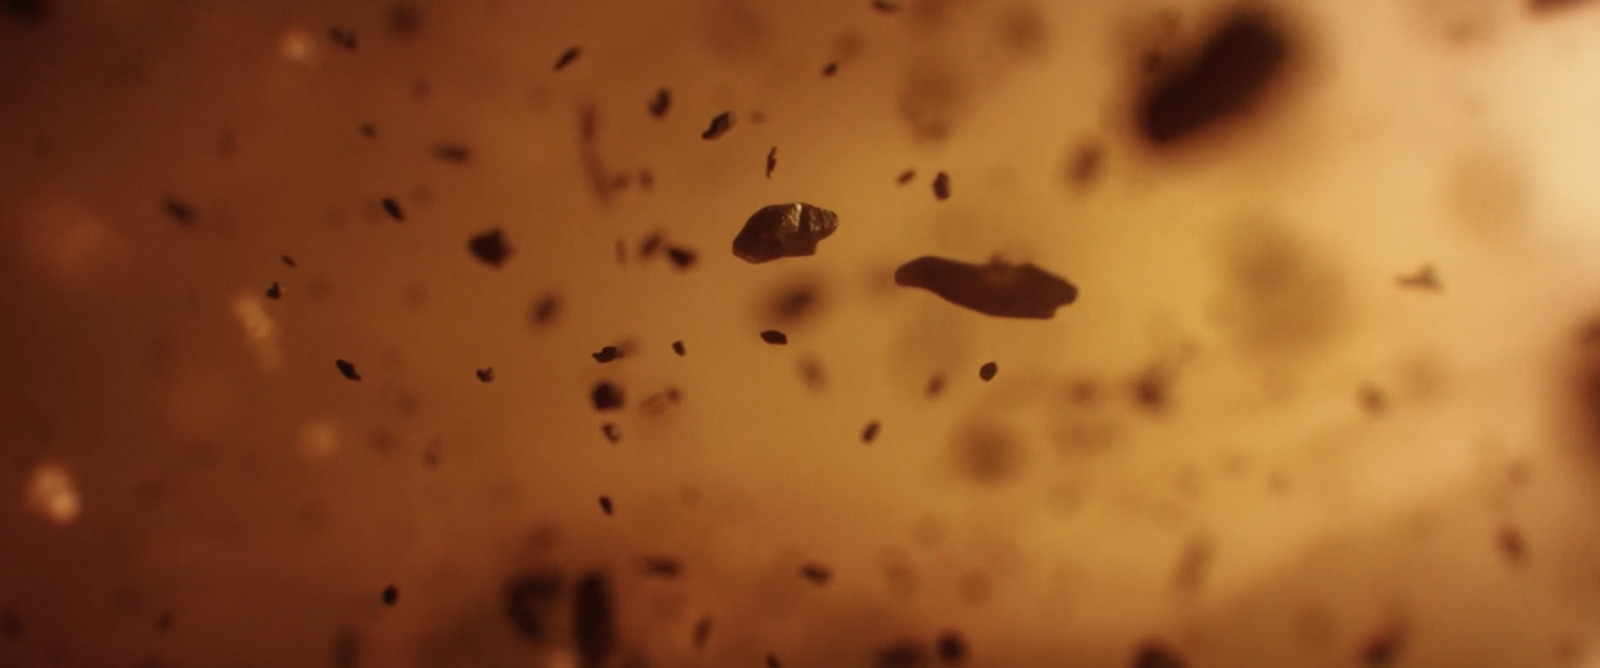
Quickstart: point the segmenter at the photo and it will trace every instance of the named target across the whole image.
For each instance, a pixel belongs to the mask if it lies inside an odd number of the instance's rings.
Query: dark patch
[[[991,361],[984,364],[980,367],[979,374],[980,379],[987,382],[993,379],[996,375],[998,371],[998,367],[996,362]]]
[[[1165,147],[1185,141],[1247,111],[1263,98],[1270,87],[1281,78],[1291,54],[1291,45],[1278,26],[1265,15],[1255,11],[1239,11],[1226,18],[1189,62],[1157,75],[1142,93],[1135,112],[1137,128],[1142,139],[1156,147]]]
[[[665,241],[665,237],[659,232],[652,232],[644,238],[641,242],[638,253],[642,259],[648,259],[655,255],[662,247]]]
[[[736,120],[736,115],[731,111],[724,111],[713,118],[708,127],[702,134],[702,138],[706,140],[714,140],[719,138],[733,128]]]
[[[969,655],[967,644],[962,634],[954,630],[947,630],[939,633],[935,640],[935,653],[941,661],[947,664],[963,664]]]
[[[328,36],[329,41],[335,45],[350,51],[355,51],[357,47],[357,40],[356,35],[353,29],[346,28],[337,26],[329,27]]]
[[[820,289],[816,284],[809,282],[799,282],[782,287],[772,298],[769,310],[769,316],[772,320],[781,324],[792,325],[805,319],[815,311],[820,302]]]
[[[281,299],[282,293],[279,283],[273,282],[265,292],[266,297],[273,300]]]
[[[1507,524],[1500,527],[1496,533],[1496,543],[1500,552],[1509,563],[1520,564],[1525,560],[1527,549],[1525,538],[1521,530],[1515,526]]]
[[[881,422],[874,420],[867,423],[863,428],[860,435],[861,441],[865,444],[870,444],[874,442],[880,433],[881,427]]]
[[[665,117],[671,108],[672,103],[672,99],[670,90],[666,88],[660,88],[648,103],[648,110],[651,116],[657,119],[661,119]]]
[[[999,424],[989,423],[977,423],[969,426],[960,432],[953,444],[954,463],[957,471],[970,481],[985,486],[994,486],[1010,482],[1022,473],[1024,466],[1024,454],[1022,446],[1011,433]]]
[[[676,579],[682,575],[684,568],[682,562],[674,557],[662,556],[646,557],[642,562],[643,571],[648,575],[655,577],[667,579]]]
[[[561,71],[578,59],[581,54],[581,48],[577,46],[572,46],[561,54],[553,67],[554,71]]]
[[[916,174],[915,170],[911,169],[906,169],[899,174],[896,178],[897,185],[904,186],[910,183],[915,178]]]
[[[23,24],[34,25],[39,25],[50,19],[54,14],[54,6],[51,0],[4,0],[4,9],[6,18]]]
[[[359,631],[349,626],[341,626],[335,634],[332,650],[332,663],[335,668],[357,668],[360,664],[363,642]]]
[[[821,391],[825,389],[827,380],[825,371],[821,363],[814,356],[806,355],[797,359],[797,368],[801,378],[808,388],[814,391]]]
[[[828,62],[822,70],[823,77],[832,77],[838,72],[838,63],[834,62]]]
[[[336,366],[343,377],[353,381],[360,381],[361,377],[353,363],[339,358],[336,362]]]
[[[697,261],[697,254],[693,251],[689,249],[681,247],[669,247],[666,252],[669,260],[674,267],[679,270],[687,270],[693,267]]]
[[[1168,408],[1171,402],[1170,388],[1172,380],[1170,371],[1161,364],[1152,364],[1149,368],[1134,378],[1132,386],[1133,401],[1136,405],[1150,412],[1160,412]]]
[[[673,342],[671,347],[675,354],[679,356],[686,356],[686,347],[683,341],[679,340]]]
[[[602,433],[608,441],[614,444],[621,440],[621,434],[619,426],[614,423],[607,422],[602,424],[601,429]]]
[[[438,160],[459,165],[469,164],[475,155],[472,148],[464,144],[444,142],[434,144],[431,154]]]
[[[903,7],[903,3],[899,0],[872,0],[871,5],[873,9],[885,14],[893,14],[899,12]]]
[[[709,640],[713,627],[713,619],[708,615],[698,620],[694,627],[691,640],[693,647],[700,649],[704,648]]]
[[[815,585],[822,586],[827,585],[831,578],[831,571],[825,566],[815,562],[808,562],[803,564],[800,570],[801,576]]]
[[[927,62],[919,62],[914,65],[897,99],[897,112],[910,131],[914,141],[925,144],[941,143],[950,137],[958,114],[963,108],[968,92],[950,68]]]
[[[472,255],[484,263],[492,267],[498,268],[504,265],[512,253],[512,249],[503,233],[498,227],[471,237],[469,241],[468,248]]]
[[[602,495],[598,499],[600,508],[605,515],[609,516],[613,515],[613,503],[610,497]]]
[[[413,38],[420,29],[422,21],[422,15],[420,7],[414,2],[405,1],[396,3],[390,6],[386,14],[386,22],[391,33],[401,39]]]
[[[939,396],[945,388],[946,382],[946,375],[940,371],[932,375],[925,386],[924,391],[925,396],[931,399]]]
[[[13,611],[8,610],[0,613],[0,635],[11,640],[15,640],[21,637],[24,629],[23,623],[19,614]]]
[[[781,331],[768,329],[761,332],[760,337],[765,342],[772,345],[785,345],[789,342],[787,336]]]
[[[939,171],[932,182],[932,190],[937,200],[942,201],[947,200],[951,195],[951,188],[950,179],[947,172]]]
[[[1181,594],[1192,595],[1198,593],[1204,585],[1211,568],[1214,554],[1213,545],[1210,539],[1204,536],[1196,535],[1186,540],[1175,567],[1172,582],[1174,590]]]
[[[832,211],[808,204],[797,202],[765,206],[750,216],[732,242],[732,252],[737,257],[751,263],[762,263],[779,259],[815,255],[819,242],[831,236],[838,228],[838,216]]]
[[[155,628],[157,632],[165,633],[171,630],[175,623],[175,615],[169,611],[163,611],[157,618],[155,622]]]
[[[381,595],[382,602],[387,606],[393,606],[397,603],[399,595],[398,587],[391,585],[384,588]]]
[[[573,638],[584,668],[597,668],[603,666],[616,649],[617,641],[615,624],[613,595],[608,581],[602,573],[590,572],[579,581],[573,601],[574,622]]]
[[[1002,11],[996,26],[996,32],[1000,42],[1010,50],[1012,54],[1021,58],[1037,58],[1046,54],[1049,42],[1049,29],[1044,15],[1038,5],[1031,2],[1020,2],[1011,5]]]
[[[291,257],[287,255],[280,256],[280,260],[284,265],[292,268],[296,268],[298,266],[295,260]]]
[[[595,361],[602,364],[608,363],[623,357],[622,351],[617,346],[605,346],[599,351],[591,354]]]
[[[187,203],[174,197],[167,197],[161,202],[162,210],[181,227],[191,227],[197,222],[197,214],[194,208]]]
[[[1371,384],[1364,384],[1358,388],[1357,395],[1358,403],[1364,412],[1375,417],[1386,413],[1388,402],[1385,393],[1377,387]]]
[[[371,123],[364,123],[359,126],[360,133],[365,137],[369,139],[377,139],[377,131],[375,125]]]
[[[1188,664],[1177,652],[1159,643],[1147,642],[1138,650],[1132,663],[1132,668],[1187,668]]]
[[[875,663],[878,668],[917,668],[928,663],[928,652],[920,641],[912,640],[902,640],[878,650]]]
[[[545,617],[548,608],[558,602],[563,589],[562,579],[555,572],[528,572],[517,575],[508,580],[503,589],[504,613],[515,631],[527,639],[539,642],[550,640]]]
[[[1396,278],[1396,283],[1398,287],[1434,292],[1440,291],[1442,287],[1437,275],[1435,266],[1430,263],[1422,266],[1410,275],[1403,275]]]
[[[594,408],[599,411],[618,410],[623,409],[625,401],[624,392],[622,388],[608,381],[602,381],[595,385],[591,392],[591,397]]]
[[[768,653],[766,656],[766,664],[767,668],[781,668],[781,665],[776,655],[772,653]]]
[[[1069,184],[1080,190],[1088,188],[1096,182],[1104,169],[1105,149],[1099,141],[1091,139],[1084,141],[1071,151],[1065,166],[1065,176]]]
[[[475,370],[475,375],[480,382],[487,383],[491,382],[496,378],[493,367],[486,367]]]
[[[1240,300],[1236,324],[1243,344],[1267,352],[1300,350],[1326,342],[1337,332],[1345,303],[1344,287],[1340,275],[1316,256],[1317,248],[1311,241],[1300,237],[1288,228],[1259,223],[1241,226],[1233,247],[1224,254],[1226,279],[1237,292]]]
[[[425,468],[431,469],[437,469],[441,461],[443,442],[439,439],[432,439],[424,448],[422,454],[422,461]]]
[[[967,263],[925,255],[896,269],[894,280],[898,286],[926,289],[953,304],[995,317],[1048,319],[1053,317],[1058,307],[1075,302],[1079,293],[1075,285],[1030,263],[1012,264],[996,258],[983,265]]]
[[[381,204],[384,211],[393,219],[397,221],[405,221],[405,216],[398,202],[393,197],[386,197],[381,200]]]
[[[1370,668],[1382,668],[1395,665],[1405,647],[1407,633],[1405,627],[1398,625],[1391,625],[1376,632],[1363,642],[1359,650],[1359,656],[1363,666]]]
[[[767,155],[765,165],[765,177],[770,180],[777,164],[777,146],[772,146]]]

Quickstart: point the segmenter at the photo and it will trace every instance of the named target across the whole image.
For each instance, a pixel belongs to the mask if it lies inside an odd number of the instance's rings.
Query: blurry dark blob
[[[439,439],[433,439],[423,448],[422,458],[424,467],[430,469],[436,469],[440,463],[442,455],[442,441]]]
[[[951,195],[951,189],[949,175],[942,171],[937,173],[932,183],[932,188],[937,200],[943,201],[948,199]]]
[[[1081,189],[1086,188],[1094,183],[1098,178],[1103,168],[1105,153],[1104,148],[1097,140],[1084,140],[1072,153],[1067,165],[1066,176],[1070,183]]]
[[[391,32],[396,36],[402,38],[409,38],[415,35],[420,28],[422,19],[421,11],[415,2],[403,1],[392,4],[386,15],[386,21]]]
[[[384,604],[388,606],[392,606],[396,604],[398,599],[399,593],[396,586],[391,585],[384,588],[382,592],[381,599]]]
[[[328,35],[330,42],[347,50],[353,51],[357,48],[356,35],[352,29],[335,26],[329,28]]]
[[[1363,644],[1359,654],[1363,666],[1370,668],[1383,668],[1396,665],[1405,645],[1406,635],[1405,627],[1398,625],[1392,625],[1375,633]]]
[[[826,386],[826,375],[823,367],[819,361],[810,355],[802,356],[796,363],[802,380],[812,391],[823,391]]]
[[[808,562],[802,566],[800,572],[802,577],[819,586],[826,585],[831,577],[831,573],[829,569],[822,565],[812,562]]]
[[[872,0],[872,7],[881,13],[890,14],[896,13],[902,9],[903,5],[900,0]]]
[[[869,445],[875,441],[881,429],[880,421],[874,420],[867,423],[862,430],[860,436],[862,442]]]
[[[561,303],[559,297],[552,293],[548,293],[536,299],[530,308],[529,314],[532,322],[538,326],[547,326],[553,324],[560,313]]]
[[[613,515],[613,507],[612,500],[607,496],[599,496],[599,504],[604,514],[609,515],[607,516]]]
[[[191,227],[196,221],[197,215],[192,206],[174,197],[168,197],[162,201],[162,210],[179,225],[183,227]]]
[[[777,345],[786,345],[788,342],[788,338],[783,332],[776,330],[765,330],[760,333],[761,339],[768,344]]]
[[[1536,13],[1559,10],[1581,5],[1589,0],[1527,0],[1527,6],[1531,12]]]
[[[681,247],[668,247],[667,252],[669,260],[675,268],[682,270],[686,270],[693,267],[697,260],[697,256],[694,251]]]
[[[652,190],[654,185],[654,177],[652,172],[647,169],[641,169],[638,175],[638,179],[640,186],[643,191],[648,192]]]
[[[736,118],[734,113],[730,111],[724,111],[712,119],[708,127],[702,134],[702,138],[706,140],[714,140],[722,136],[732,128],[735,122]]]
[[[644,259],[648,259],[661,249],[665,240],[663,235],[658,232],[652,232],[642,240],[638,253]]]
[[[360,664],[362,642],[360,634],[355,628],[348,626],[342,626],[335,634],[332,652],[332,663],[335,668],[358,668]]]
[[[1152,364],[1149,368],[1134,378],[1132,387],[1134,403],[1150,412],[1159,412],[1167,406],[1170,400],[1169,387],[1171,380],[1169,371],[1159,364]]]
[[[925,395],[930,399],[939,396],[942,392],[946,383],[946,376],[941,372],[932,375],[929,379],[925,387]]]
[[[682,340],[672,342],[672,349],[678,356],[682,356],[686,355],[686,347]]]
[[[1358,402],[1361,407],[1368,415],[1377,416],[1382,415],[1387,407],[1387,399],[1384,393],[1376,386],[1369,384],[1363,384],[1358,390]]]
[[[607,188],[612,191],[625,191],[628,187],[630,183],[631,175],[625,172],[614,174],[611,178]]]
[[[896,181],[898,185],[903,186],[908,184],[915,178],[916,172],[912,169],[906,169],[897,176]]]
[[[1526,542],[1522,533],[1516,526],[1504,525],[1497,532],[1496,541],[1502,555],[1510,562],[1514,564],[1521,564],[1526,554]]]
[[[602,424],[601,431],[608,441],[614,444],[620,441],[621,437],[620,429],[615,423],[607,422]]]
[[[1442,287],[1438,279],[1435,267],[1431,264],[1425,264],[1412,274],[1397,277],[1396,282],[1399,287],[1437,292]]]
[[[823,76],[828,77],[834,76],[838,70],[838,64],[834,62],[827,63],[822,72]]]
[[[665,390],[648,395],[640,405],[641,414],[652,417],[663,414],[670,407],[677,404],[681,397],[681,393],[676,387],[669,387]]]
[[[4,0],[5,16],[10,19],[20,23],[37,25],[52,17],[53,11],[52,0]]]
[[[692,639],[693,646],[698,649],[702,648],[707,644],[713,627],[713,619],[709,616],[703,616],[696,624],[693,630]]]
[[[486,264],[497,268],[504,265],[512,251],[502,231],[497,228],[473,236],[469,241],[468,247],[472,255]]]
[[[475,374],[480,382],[487,383],[492,382],[495,378],[495,373],[492,367],[486,367],[475,370]]]
[[[766,158],[765,167],[765,177],[769,180],[774,172],[777,162],[777,147],[775,146],[770,148]]]
[[[554,71],[560,71],[575,61],[581,54],[581,47],[573,46],[568,49],[560,55],[554,66]]]
[[[583,577],[578,584],[574,600],[574,641],[584,668],[601,668],[615,650],[617,642],[613,610],[612,592],[605,576],[597,572],[591,572]]]
[[[404,214],[398,202],[394,198],[386,197],[381,200],[382,207],[387,214],[396,221],[404,221]]]
[[[1229,117],[1245,111],[1262,97],[1267,88],[1281,75],[1289,56],[1290,46],[1285,37],[1264,15],[1250,11],[1241,11],[1228,18],[1189,62],[1161,75],[1142,92],[1136,111],[1136,125],[1144,140],[1156,146],[1167,146],[1190,138]]]
[[[14,640],[20,637],[23,631],[23,626],[21,618],[15,611],[9,611],[0,612],[0,636]]]
[[[903,640],[879,650],[875,664],[877,668],[917,668],[928,664],[928,655],[926,650],[920,642],[913,640]]]
[[[604,346],[601,350],[590,355],[599,363],[608,363],[624,356],[619,348],[615,346]]]
[[[935,642],[935,652],[941,661],[947,664],[959,664],[964,662],[968,655],[968,651],[965,639],[958,631],[948,630],[937,635]]]
[[[353,381],[360,381],[361,377],[357,371],[354,364],[339,358],[336,362],[336,366],[341,374],[346,378]]]
[[[1214,559],[1214,545],[1210,538],[1202,534],[1198,534],[1189,537],[1186,541],[1177,561],[1172,580],[1173,589],[1180,594],[1191,595],[1198,593],[1205,584]]]
[[[834,212],[808,204],[796,203],[765,206],[749,217],[733,241],[732,248],[734,255],[750,263],[761,263],[783,258],[810,256],[816,253],[818,243],[832,235],[838,227],[838,217]]]
[[[666,88],[662,88],[657,91],[650,101],[648,106],[649,112],[654,118],[660,119],[665,117],[670,110],[672,102],[670,90]]]
[[[425,100],[431,96],[432,90],[431,84],[425,77],[419,76],[412,81],[411,90],[413,99],[419,101]]]
[[[362,135],[370,139],[376,139],[376,128],[374,124],[370,123],[362,123],[359,129]]]
[[[1073,303],[1079,294],[1077,288],[1065,280],[1028,263],[1017,265],[996,258],[983,265],[967,263],[925,255],[896,269],[894,278],[897,285],[925,289],[958,306],[996,317],[1048,319],[1053,317],[1059,306]]]
[[[287,255],[283,255],[279,258],[283,264],[289,267],[293,268],[297,267],[296,261],[291,257]]]
[[[265,295],[270,299],[277,300],[281,298],[281,288],[278,282],[273,282],[265,292]]]
[[[979,373],[980,379],[986,382],[992,380],[996,375],[998,370],[997,363],[991,361],[981,365]]]
[[[608,381],[600,381],[593,389],[591,393],[592,402],[595,409],[600,411],[619,410],[624,407],[624,394],[622,389]]]
[[[663,556],[647,557],[643,561],[643,569],[646,574],[656,577],[668,579],[677,579],[682,573],[684,565],[676,558]]]
[[[462,165],[468,164],[472,160],[473,150],[466,145],[455,143],[440,142],[435,144],[432,151],[434,157],[439,160]]]
[[[535,641],[547,640],[547,629],[544,619],[545,608],[556,603],[562,592],[562,583],[559,575],[549,572],[522,573],[507,581],[503,591],[506,617],[516,631],[526,638]]]
[[[1147,643],[1138,651],[1131,668],[1187,668],[1188,664],[1173,651],[1158,643]]]
[[[769,312],[772,319],[782,324],[791,324],[802,320],[812,313],[820,302],[818,286],[809,282],[802,282],[788,285],[781,289],[772,299]]]
[[[781,668],[781,664],[775,654],[769,652],[766,657],[766,668]]]
[[[175,622],[175,617],[173,613],[169,611],[165,611],[159,615],[155,623],[155,627],[158,632],[164,633],[171,630]]]

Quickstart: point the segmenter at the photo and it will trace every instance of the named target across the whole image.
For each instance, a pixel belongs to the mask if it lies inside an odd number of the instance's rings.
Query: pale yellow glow
[[[234,298],[231,307],[231,313],[262,370],[266,372],[275,372],[283,365],[283,356],[278,339],[278,329],[274,317],[267,311],[265,300],[253,293],[241,293]]]

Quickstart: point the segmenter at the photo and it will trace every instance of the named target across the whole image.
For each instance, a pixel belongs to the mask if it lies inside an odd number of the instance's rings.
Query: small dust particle
[[[360,381],[361,377],[353,363],[339,358],[336,362],[336,366],[341,374],[346,378],[353,381]]]
[[[472,149],[466,145],[455,143],[442,142],[434,145],[432,152],[434,157],[439,160],[456,164],[466,164],[472,161],[473,153]]]
[[[679,270],[686,270],[692,268],[697,260],[697,255],[694,251],[680,247],[671,247],[667,249],[669,261]]]
[[[874,420],[867,423],[862,430],[860,437],[862,442],[866,444],[870,444],[874,442],[879,434],[881,427],[880,421]]]
[[[1425,264],[1413,273],[1409,275],[1403,275],[1396,278],[1397,285],[1402,288],[1433,292],[1439,291],[1442,287],[1437,275],[1436,268],[1431,264]]]
[[[274,281],[265,292],[265,295],[270,299],[276,300],[280,299],[282,294],[280,284]]]
[[[703,616],[696,624],[693,631],[692,642],[695,648],[703,648],[708,642],[713,626],[713,619],[709,616]]]
[[[162,210],[180,226],[185,227],[190,227],[196,222],[197,214],[193,207],[185,202],[174,197],[168,197],[162,201]]]
[[[385,212],[393,219],[397,221],[404,221],[405,219],[403,212],[398,202],[393,197],[386,197],[381,200],[381,204]]]
[[[770,148],[766,158],[765,168],[765,177],[770,180],[777,164],[777,147],[774,146]]]
[[[599,496],[599,504],[604,514],[609,516],[613,515],[613,503],[609,496]]]
[[[384,604],[388,606],[393,606],[397,603],[399,594],[397,586],[391,585],[384,588],[381,597]]]
[[[580,47],[574,46],[568,49],[560,55],[553,68],[556,71],[561,71],[576,60],[581,55],[581,51]]]
[[[599,411],[620,410],[624,405],[624,393],[621,388],[608,381],[601,381],[592,390],[591,397],[594,408]]]
[[[946,379],[944,373],[936,373],[930,377],[925,389],[925,393],[928,398],[935,398],[941,394],[946,384]]]
[[[897,184],[901,186],[907,185],[915,178],[916,174],[915,170],[911,169],[906,169],[899,174],[896,179]]]
[[[330,42],[347,50],[353,51],[356,50],[357,44],[356,36],[353,30],[337,26],[329,28],[328,35]]]
[[[607,422],[602,424],[601,431],[608,441],[614,444],[620,441],[621,437],[620,429],[615,423]]]
[[[948,630],[937,635],[935,642],[935,651],[940,660],[948,664],[958,664],[965,661],[968,651],[965,639],[958,631]]]
[[[498,227],[471,237],[468,247],[472,255],[489,266],[498,268],[504,265],[512,251],[503,233]]]
[[[1377,416],[1382,415],[1386,410],[1388,402],[1386,396],[1380,388],[1370,384],[1364,384],[1357,390],[1358,402],[1361,407],[1368,415]]]
[[[838,64],[835,62],[829,62],[824,68],[822,72],[824,77],[832,77],[838,72]]]
[[[661,119],[665,117],[670,109],[672,102],[670,90],[666,88],[662,88],[657,91],[648,104],[649,113],[656,119]]]
[[[979,376],[985,382],[992,380],[996,376],[998,369],[997,363],[992,361],[984,364],[980,367]]]
[[[279,260],[285,265],[289,267],[294,268],[298,266],[295,260],[291,257],[287,255],[282,255]]]
[[[532,323],[539,326],[547,326],[553,324],[560,313],[561,307],[561,300],[553,293],[548,293],[535,300],[530,309],[529,313]]]
[[[722,136],[732,129],[736,119],[735,114],[731,111],[724,111],[712,119],[708,127],[701,135],[704,140],[715,140]]]
[[[1524,560],[1526,553],[1526,541],[1521,531],[1516,526],[1504,525],[1497,531],[1497,543],[1501,553],[1510,563],[1519,564]]]
[[[360,131],[362,135],[370,139],[376,139],[377,133],[375,125],[371,123],[363,123],[360,127]]]
[[[686,356],[686,348],[684,342],[680,340],[673,342],[671,347],[675,354],[679,356]]]
[[[932,183],[932,188],[937,200],[942,201],[947,200],[951,195],[951,191],[950,178],[946,172],[941,171],[937,173]]]
[[[480,382],[487,383],[492,382],[495,378],[495,373],[492,367],[486,367],[475,370],[475,374]]]
[[[801,566],[800,574],[809,581],[819,586],[826,585],[831,578],[831,573],[829,569],[822,565],[814,562],[809,562]]]
[[[590,354],[599,363],[608,363],[620,358],[624,355],[616,346],[604,346],[600,351]]]
[[[768,344],[777,345],[786,345],[788,342],[788,338],[783,332],[776,330],[765,330],[760,333],[761,339]]]

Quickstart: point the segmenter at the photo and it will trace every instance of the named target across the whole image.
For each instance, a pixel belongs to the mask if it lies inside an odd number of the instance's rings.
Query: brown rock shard
[[[1073,284],[1032,264],[1013,264],[997,258],[980,265],[931,256],[925,256],[906,263],[896,270],[894,278],[897,285],[925,289],[956,305],[996,317],[1048,319],[1053,317],[1058,307],[1074,303],[1079,291]]]
[[[732,249],[734,255],[751,263],[761,263],[783,258],[814,255],[819,242],[832,235],[838,227],[838,218],[834,212],[804,203],[789,203],[763,207],[750,217],[733,241]]]

